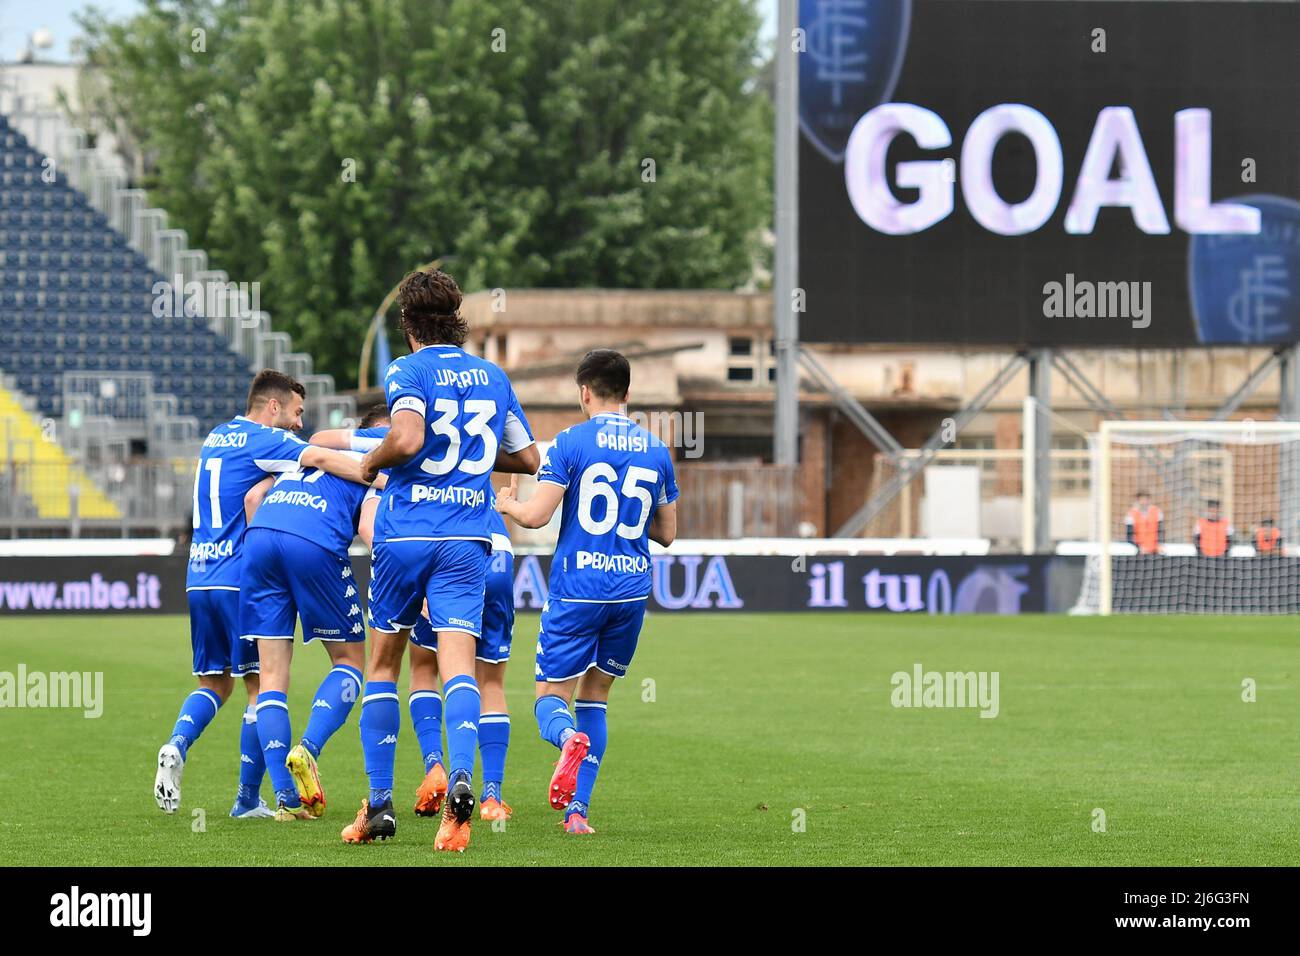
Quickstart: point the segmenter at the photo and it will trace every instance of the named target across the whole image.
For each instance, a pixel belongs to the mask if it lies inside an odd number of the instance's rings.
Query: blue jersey
[[[369,487],[336,476],[319,469],[285,472],[278,476],[273,487],[255,513],[250,527],[270,528],[302,537],[337,555],[346,558],[349,547],[355,535],[360,506]]]
[[[624,416],[602,412],[586,422],[561,431],[552,444],[538,474],[538,480],[565,487],[560,529],[550,576],[550,598],[555,599],[599,603],[627,601],[649,596],[651,589],[650,555],[647,529],[657,507],[677,501],[678,493],[670,452],[663,442]]]
[[[502,516],[495,510],[494,495],[489,491],[489,524],[493,552],[513,553],[506,525]],[[357,452],[367,452],[380,445],[389,430],[389,426],[377,426],[368,428],[357,429],[352,432],[350,438],[350,449]],[[375,541],[381,540],[376,528]],[[381,473],[388,475],[387,469]],[[378,495],[382,498],[382,492]]]
[[[511,454],[533,444],[532,434],[506,375],[495,364],[468,354],[458,347],[434,345],[395,360],[386,371],[384,386],[391,413],[410,410],[422,416],[426,423],[424,447],[408,462],[391,469],[376,521],[376,541],[490,540],[493,524],[490,477],[499,449]]]
[[[267,475],[299,470],[298,460],[308,444],[286,430],[258,424],[243,416],[239,416],[213,429],[204,441],[197,465],[193,496],[193,531],[187,575],[187,590],[209,588],[238,590],[240,581],[239,553],[246,527],[244,500],[246,493]]]

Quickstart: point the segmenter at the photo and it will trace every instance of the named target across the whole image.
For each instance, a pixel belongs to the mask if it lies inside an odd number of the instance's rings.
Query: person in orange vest
[[[1233,529],[1226,518],[1220,516],[1218,500],[1211,499],[1207,503],[1207,516],[1197,519],[1194,535],[1198,554],[1208,557],[1219,557],[1227,554],[1232,544]]]
[[[1273,557],[1282,556],[1282,538],[1280,530],[1274,526],[1274,519],[1266,517],[1262,519],[1260,527],[1255,530],[1255,548],[1258,556]]]
[[[1149,494],[1145,491],[1139,491],[1136,496],[1135,503],[1129,510],[1125,517],[1126,535],[1128,542],[1135,545],[1141,554],[1157,554],[1164,540],[1163,523],[1163,516],[1160,508],[1150,504]]]

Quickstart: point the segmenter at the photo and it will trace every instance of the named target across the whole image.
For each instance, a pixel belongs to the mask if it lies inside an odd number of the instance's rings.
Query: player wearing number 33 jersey
[[[490,479],[499,449],[511,454],[535,442],[508,378],[497,366],[449,345],[430,345],[392,362],[384,379],[391,415],[410,409],[425,419],[425,445],[411,460],[392,469],[376,520],[374,564],[370,598],[370,626],[387,634],[414,627],[426,597],[433,630],[456,630],[480,636],[484,583],[496,517],[492,508]]]
[[[485,583],[493,527],[489,482],[493,469],[533,473],[540,461],[528,425],[504,371],[462,350],[469,328],[460,312],[462,294],[454,278],[436,268],[408,272],[397,290],[401,329],[412,353],[391,363],[382,381],[392,422],[379,446],[367,452],[362,467],[367,478],[387,468],[390,476],[375,519],[370,599],[371,651],[359,725],[371,793],[341,838],[356,845],[388,839],[397,833],[392,793],[399,714],[396,684],[411,629],[427,600],[430,623],[439,636],[438,669],[443,680],[448,772],[442,821],[433,845],[436,850],[461,853],[468,846],[474,799],[472,780],[481,708],[474,656],[475,642],[482,632]]]

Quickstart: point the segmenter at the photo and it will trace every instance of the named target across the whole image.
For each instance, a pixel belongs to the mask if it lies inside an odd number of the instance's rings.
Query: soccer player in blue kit
[[[439,665],[444,687],[449,786],[435,850],[463,851],[468,844],[475,800],[471,782],[480,715],[480,697],[475,675],[475,649],[482,627],[485,582],[491,546],[490,475],[493,470],[532,473],[540,456],[506,374],[495,365],[461,349],[469,330],[459,311],[462,296],[453,278],[437,269],[409,273],[398,288],[401,328],[413,353],[392,362],[383,382],[391,417],[389,433],[363,460],[363,475],[370,479],[386,468],[390,476],[377,514],[369,607],[371,649],[360,723],[370,793],[342,839],[363,844],[395,835],[396,819],[392,806],[393,769],[400,714],[396,684],[410,632],[426,602],[439,642]]]
[[[240,620],[243,639],[257,643],[261,667],[261,687],[256,708],[257,730],[277,802],[274,819],[284,822],[319,818],[327,805],[316,762],[327,741],[345,722],[361,690],[365,634],[360,597],[352,574],[349,551],[368,486],[316,470],[285,472],[256,486],[245,499],[250,522],[245,541],[240,597]],[[301,740],[290,749],[292,734],[287,699],[296,618],[301,618],[304,642],[321,641],[333,666],[314,694],[310,718]],[[382,487],[386,476],[380,475],[375,487]],[[359,462],[362,455],[350,453]]]
[[[485,779],[478,803],[481,820],[509,820],[513,812],[503,797],[504,775],[511,727],[504,689],[505,672],[511,649],[515,612],[513,582],[513,549],[506,524],[495,508],[491,512],[491,554],[486,581],[482,630],[476,644],[475,673],[481,696],[478,745]],[[411,633],[408,709],[420,744],[426,773],[417,790],[415,814],[428,817],[438,816],[449,785],[443,763],[442,740],[443,699],[438,687],[437,636],[426,613],[420,615]],[[377,447],[387,433],[388,411],[383,406],[382,426],[373,409],[355,430],[334,429],[316,433],[311,440],[326,447],[365,452]],[[373,552],[374,520],[380,495],[372,491],[363,503],[358,533]],[[517,487],[518,473],[512,476],[512,489]]]
[[[292,433],[301,428],[305,389],[300,383],[276,370],[265,369],[256,376],[249,391],[246,413],[214,428],[204,441],[196,469],[193,503],[193,531],[187,576],[193,668],[199,686],[184,701],[169,740],[159,749],[153,795],[159,808],[173,814],[180,805],[183,768],[190,748],[232,693],[235,676],[243,677],[248,697],[240,743],[241,760],[239,789],[231,815],[238,818],[269,817],[274,813],[261,801],[259,792],[265,766],[256,726],[255,705],[259,688],[257,647],[253,642],[240,640],[239,613],[241,559],[246,528],[245,495],[268,475],[316,467],[356,481],[362,477],[359,463],[346,455],[307,444]]]
[[[485,585],[483,624],[475,649],[475,675],[481,695],[481,713],[478,725],[478,743],[484,779],[479,799],[480,818],[487,821],[511,819],[512,810],[504,800],[503,787],[510,732],[510,723],[504,688],[505,671],[510,655],[515,615],[513,579],[513,549],[504,520],[494,508],[491,553]],[[427,617],[421,616],[412,631],[410,694],[408,704],[424,758],[426,775],[417,791],[416,814],[423,816],[436,816],[448,785],[442,765],[441,742],[442,701],[437,692],[438,662],[438,636]],[[510,488],[518,487],[516,474]]]
[[[593,834],[588,818],[592,792],[607,743],[606,709],[612,681],[627,674],[638,640],[651,585],[649,539],[667,547],[675,539],[677,490],[671,453],[664,443],[624,415],[630,382],[628,359],[612,349],[596,349],[584,356],[575,375],[581,406],[589,420],[561,431],[547,452],[532,499],[522,503],[505,487],[498,493],[496,508],[527,529],[547,525],[558,506],[563,505],[559,535],[550,573],[548,600],[543,608],[537,650],[535,715],[542,738],[562,750],[547,793],[551,807],[564,811],[564,830],[577,834]],[[568,709],[573,701],[577,719]]]

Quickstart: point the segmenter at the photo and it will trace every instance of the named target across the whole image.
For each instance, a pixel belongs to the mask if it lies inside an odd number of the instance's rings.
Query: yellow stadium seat
[[[78,517],[90,519],[116,519],[122,517],[119,508],[67,455],[57,441],[48,440],[38,422],[9,391],[0,386],[0,450],[4,451],[6,466],[13,468],[19,492],[31,498],[41,518],[68,519],[72,517],[72,488],[78,489]]]

